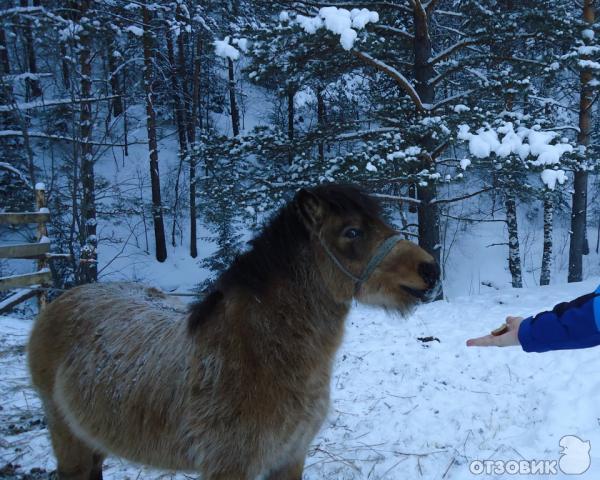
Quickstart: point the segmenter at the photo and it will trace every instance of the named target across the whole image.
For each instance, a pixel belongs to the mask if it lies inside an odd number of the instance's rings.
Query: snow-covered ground
[[[468,479],[477,477],[468,471],[472,460],[560,460],[560,437],[573,434],[591,443],[591,467],[584,475],[574,478],[591,479],[600,475],[600,376],[600,357],[595,349],[529,355],[518,349],[466,349],[465,338],[485,333],[499,325],[507,315],[533,313],[592,290],[600,281],[599,277],[581,283],[519,290],[503,289],[423,305],[408,318],[394,318],[376,310],[356,306],[348,320],[346,337],[337,359],[332,387],[332,409],[307,458],[305,479]],[[7,463],[20,464],[22,473],[34,468],[53,470],[54,462],[38,399],[30,387],[25,362],[24,346],[32,321],[11,317],[0,317],[0,468]],[[183,478],[188,476],[152,471],[111,457],[106,463],[105,480]],[[440,340],[424,343],[417,337],[435,336]],[[533,478],[567,478],[559,471],[558,475],[539,476]],[[499,478],[485,473],[481,478]]]

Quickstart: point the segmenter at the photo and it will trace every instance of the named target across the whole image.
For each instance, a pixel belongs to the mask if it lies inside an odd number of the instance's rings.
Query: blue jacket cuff
[[[598,330],[600,333],[600,296],[598,296],[594,299],[593,307],[595,318],[595,322]],[[600,285],[595,292],[595,293],[600,294]]]
[[[532,352],[536,351],[534,347],[535,342],[533,341],[532,334],[532,323],[533,317],[528,317],[521,322],[518,333],[518,338],[520,343],[522,347],[525,352]]]

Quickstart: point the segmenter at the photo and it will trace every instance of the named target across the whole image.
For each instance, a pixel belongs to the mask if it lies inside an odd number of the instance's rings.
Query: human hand
[[[518,333],[520,325],[524,318],[522,317],[518,317],[508,316],[506,320],[507,331],[501,335],[495,336],[491,334],[480,337],[467,340],[466,344],[468,347],[475,346],[481,347],[486,346],[496,346],[501,347],[521,345],[518,338]]]

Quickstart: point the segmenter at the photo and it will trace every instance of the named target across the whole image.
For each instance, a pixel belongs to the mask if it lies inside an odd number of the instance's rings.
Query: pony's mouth
[[[412,296],[418,298],[416,299],[425,300],[429,292],[428,290],[420,290],[411,288],[407,286],[402,286],[405,292],[409,293]]]
[[[428,302],[434,299],[438,296],[440,290],[441,284],[438,282],[433,288],[424,290],[416,289],[406,286],[402,286],[405,292],[418,299],[424,302]]]

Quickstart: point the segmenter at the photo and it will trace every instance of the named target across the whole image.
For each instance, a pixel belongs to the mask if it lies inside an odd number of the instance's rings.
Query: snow
[[[227,37],[223,40],[217,40],[213,43],[215,47],[215,54],[220,57],[230,59],[234,61],[239,59],[241,53],[234,46],[230,45],[229,41],[229,37]]]
[[[368,162],[366,166],[366,170],[372,172],[377,172],[377,168],[370,162]]]
[[[347,321],[346,335],[335,362],[332,384],[332,405],[327,419],[311,447],[305,465],[305,480],[380,479],[466,480],[474,477],[469,472],[469,463],[475,460],[559,460],[561,437],[575,435],[591,443],[591,468],[581,480],[597,478],[600,473],[600,430],[597,426],[597,400],[600,390],[597,373],[600,368],[600,357],[597,349],[529,354],[516,347],[503,349],[473,349],[465,347],[465,338],[487,332],[496,327],[510,314],[532,314],[593,290],[600,278],[594,278],[585,282],[524,289],[491,289],[486,293],[423,305],[407,318],[395,318],[379,310],[358,306],[353,309]],[[24,471],[37,467],[53,470],[54,460],[46,427],[42,422],[41,402],[31,388],[23,348],[33,321],[0,316],[0,389],[3,402],[0,418],[1,425],[16,425],[14,432],[8,432],[0,443],[0,458],[5,464],[16,456]],[[149,480],[165,478],[164,473],[109,457],[105,464],[104,479],[142,478]],[[531,475],[488,476],[480,478],[532,478]],[[166,474],[174,480],[189,478],[182,474]],[[429,336],[440,339],[425,343],[417,339]],[[545,478],[567,479],[560,474]]]
[[[294,96],[294,103],[295,107],[299,109],[309,104],[316,102],[317,99],[314,91],[310,86],[305,86],[296,92]]]
[[[9,171],[18,176],[24,184],[30,186],[29,181],[25,175],[19,170],[10,164],[6,162],[0,162],[0,169],[8,170]],[[0,133],[0,137],[2,133],[2,131],[1,130]]]
[[[244,53],[247,53],[248,49],[249,42],[248,39],[244,38],[234,38],[231,43],[238,46],[240,50]]]
[[[478,158],[488,158],[493,152],[499,157],[507,157],[511,155],[517,155],[524,160],[529,157],[534,157],[530,162],[532,166],[554,165],[559,163],[563,154],[573,151],[573,146],[568,143],[564,143],[562,139],[557,139],[558,133],[550,131],[542,131],[536,126],[529,128],[520,126],[515,130],[512,122],[506,122],[497,128],[487,127],[480,128],[476,133],[471,133],[469,125],[460,125],[457,138],[469,142],[469,150],[472,155]]]
[[[586,60],[582,59],[578,61],[578,63],[581,68],[585,68],[595,70],[600,70],[600,63],[590,60]]]
[[[124,30],[138,37],[139,37],[143,36],[144,32],[143,28],[133,25],[127,26]]]
[[[471,110],[468,106],[462,104],[458,104],[454,106],[453,111],[456,113],[460,113],[467,112]]]
[[[585,39],[589,40],[593,40],[595,36],[595,32],[593,30],[589,29],[584,29],[582,32],[582,37]]]
[[[324,28],[333,33],[340,36],[340,43],[345,50],[351,50],[353,47],[358,35],[357,30],[362,30],[370,23],[375,23],[379,21],[379,16],[377,12],[371,11],[365,8],[348,10],[343,8],[331,7],[324,7],[319,10],[319,14],[314,17],[309,17],[302,15],[296,15],[296,21],[304,30],[307,34],[315,34],[319,29]],[[280,15],[280,20],[282,19],[281,15],[288,13],[283,11]],[[284,15],[284,18],[289,18]]]
[[[323,22],[319,16],[313,17],[309,17],[302,15],[297,15],[296,22],[303,28],[306,33],[311,34],[315,34],[317,30],[323,26]]]
[[[564,170],[554,170],[544,169],[541,174],[541,178],[543,182],[550,190],[554,190],[557,182],[561,185],[564,184],[567,179],[566,174]]]
[[[470,159],[465,158],[460,160],[460,166],[462,170],[466,170],[471,164],[472,163]]]
[[[46,188],[45,183],[39,182],[35,184],[35,190],[46,190]]]

